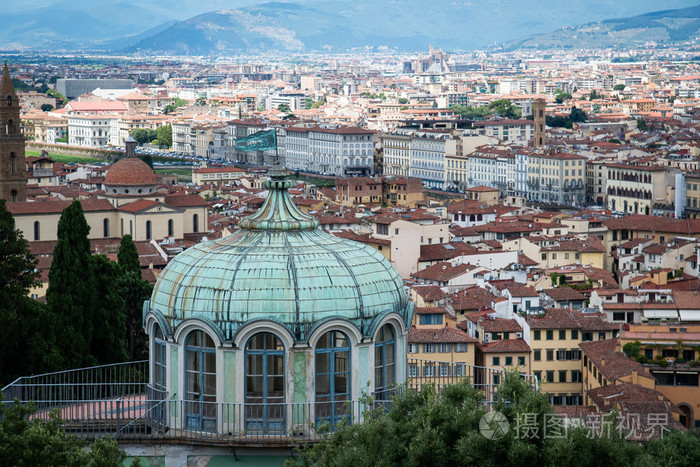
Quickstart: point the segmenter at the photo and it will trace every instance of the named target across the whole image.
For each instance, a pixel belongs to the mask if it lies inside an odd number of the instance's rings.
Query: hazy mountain
[[[186,0],[142,0],[133,3],[111,0],[29,0],[21,3],[0,2],[0,16],[4,19],[0,32],[0,48],[119,49],[130,45],[129,50],[157,50],[172,53],[209,54],[312,51],[319,50],[336,51],[389,48],[401,50],[424,50],[429,43],[447,50],[467,50],[520,39],[534,33],[542,33],[567,26],[614,17],[623,17],[657,8],[658,0],[570,0],[564,3],[559,0],[301,0],[279,3],[252,4],[251,0],[209,0],[203,3]],[[689,7],[698,0],[664,0],[665,8]],[[205,12],[205,8],[222,10]]]
[[[547,34],[533,35],[523,40],[510,43],[506,45],[506,49],[569,48],[599,48],[616,47],[621,48],[641,45],[651,42],[666,44],[676,42],[682,42],[695,39],[700,37],[700,5],[692,7],[673,10],[663,10],[625,18],[609,19],[603,21],[585,24],[580,26],[563,28]]]

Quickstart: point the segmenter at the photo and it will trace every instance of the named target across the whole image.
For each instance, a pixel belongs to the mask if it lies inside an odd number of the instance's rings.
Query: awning
[[[700,322],[700,310],[679,310],[681,320],[684,322]]]
[[[654,310],[644,310],[644,318],[649,319],[678,319],[678,312],[675,310],[661,310],[658,309]]]

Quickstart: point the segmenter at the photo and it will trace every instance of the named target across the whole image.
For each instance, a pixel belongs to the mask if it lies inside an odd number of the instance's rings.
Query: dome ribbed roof
[[[211,322],[219,329],[224,340],[232,340],[237,330],[247,322],[260,319],[273,320],[287,327],[298,340],[306,340],[315,324],[332,317],[344,318],[354,323],[362,333],[369,336],[380,317],[389,312],[397,312],[408,321],[410,309],[402,280],[392,266],[378,251],[367,245],[340,238],[319,230],[317,220],[299,211],[289,197],[286,189],[292,184],[275,174],[267,183],[270,193],[264,205],[256,214],[240,221],[240,230],[231,236],[197,245],[176,256],[160,274],[149,303],[150,309],[162,313],[172,329],[187,318],[199,318]]]
[[[104,183],[106,185],[133,185],[137,186],[152,185],[159,184],[153,170],[147,163],[138,158],[133,157],[129,157],[120,160],[109,167]]]

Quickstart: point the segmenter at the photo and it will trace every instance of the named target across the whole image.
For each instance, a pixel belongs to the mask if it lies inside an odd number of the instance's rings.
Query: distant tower
[[[543,147],[546,143],[547,137],[544,131],[545,123],[544,110],[545,106],[544,99],[535,99],[535,101],[532,105],[532,112],[535,118],[535,140],[533,144],[534,147],[539,148]]]
[[[16,95],[7,64],[5,63],[2,77],[0,81],[0,198],[9,201],[26,201],[26,186],[27,180],[25,158],[25,138],[20,130],[20,108],[19,101]]]
[[[533,146],[539,148],[544,147],[546,143],[545,126],[545,100],[540,98],[535,100],[533,104],[534,126],[534,142]]]

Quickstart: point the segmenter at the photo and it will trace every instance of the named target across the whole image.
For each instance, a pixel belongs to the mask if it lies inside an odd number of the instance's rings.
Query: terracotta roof
[[[579,300],[584,300],[587,298],[577,290],[570,287],[558,287],[560,288],[544,289],[543,292],[554,300],[556,301]]]
[[[445,307],[414,307],[414,313],[419,315],[424,314],[443,314],[448,313]]]
[[[441,282],[446,282],[464,274],[471,270],[475,269],[477,267],[470,264],[463,264],[453,265],[447,262],[439,262],[427,268],[412,274],[410,276],[420,279],[433,280]]]
[[[517,339],[501,339],[487,344],[485,343],[480,344],[482,352],[487,353],[530,353],[531,349],[530,347],[524,339],[519,338]]]
[[[157,202],[152,200],[137,200],[137,201],[127,204],[120,206],[117,210],[135,213],[149,208],[159,204],[161,204]]]
[[[661,436],[660,428],[649,423],[649,415],[664,415],[668,421],[667,429],[678,429],[682,430],[686,429],[673,419],[673,414],[681,414],[681,410],[665,396],[659,392],[636,384],[624,384],[608,385],[588,390],[587,393],[596,405],[600,412],[607,413],[615,409],[624,417],[630,416],[640,423],[632,433],[634,439],[640,440]]]
[[[433,301],[440,300],[446,298],[446,294],[440,287],[433,285],[417,285],[412,287],[415,292],[425,300]]]
[[[693,291],[689,291],[673,290],[672,295],[675,305],[680,309],[700,309],[700,294],[697,290]]]
[[[177,195],[166,195],[164,199],[165,203],[171,206],[179,207],[202,206],[207,206],[210,204],[198,194],[179,194]]]
[[[583,352],[592,362],[609,382],[614,382],[619,378],[636,372],[640,375],[645,375],[651,378],[642,364],[625,356],[622,352],[615,349],[619,343],[619,339],[602,340],[585,342],[581,342],[579,345]]]
[[[491,333],[510,332],[522,332],[522,328],[515,319],[507,319],[499,318],[491,319],[487,316],[484,316],[483,319],[479,319],[478,323],[483,328],[485,332]]]
[[[446,260],[467,254],[479,253],[477,249],[462,242],[453,242],[451,243],[424,245],[420,245],[420,256],[418,261],[427,261]]]
[[[609,230],[627,230],[650,231],[667,232],[687,235],[700,233],[700,219],[679,219],[657,216],[632,215],[623,217],[606,219],[602,222]]]
[[[66,200],[54,200],[50,199],[44,200],[28,202],[13,202],[7,203],[8,210],[14,215],[33,214],[60,213],[72,203],[72,201]],[[92,211],[112,211],[116,209],[110,202],[104,199],[86,199],[80,201],[83,211],[87,212]]]
[[[520,284],[515,284],[513,285],[508,285],[505,289],[509,292],[512,297],[538,297],[539,295],[536,290],[532,287],[528,287]]]
[[[158,181],[152,168],[145,162],[138,158],[133,157],[129,157],[120,160],[109,167],[104,182],[105,185],[116,185],[120,186],[127,185],[157,185]]]
[[[580,329],[583,331],[612,331],[620,329],[618,324],[616,324],[607,322],[605,314],[596,312],[592,313],[584,313],[580,310],[570,310],[569,313],[578,324]]]
[[[470,336],[466,333],[460,330],[446,327],[437,329],[419,329],[412,327],[408,333],[408,343],[478,343],[477,339]]]
[[[480,310],[491,307],[492,302],[496,297],[487,290],[476,286],[474,286],[460,291],[454,294],[450,300],[453,307],[456,311],[471,310]]]
[[[527,317],[528,325],[529,323],[531,329],[580,329],[578,324],[571,315],[569,309],[551,308],[546,310],[545,315],[532,315]]]

